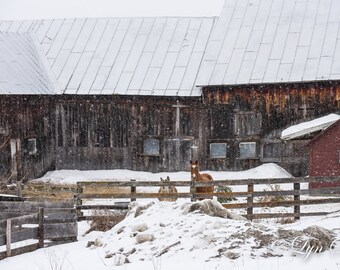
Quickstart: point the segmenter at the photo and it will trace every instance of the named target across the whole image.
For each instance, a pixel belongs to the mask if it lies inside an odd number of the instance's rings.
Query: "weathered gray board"
[[[44,220],[44,238],[48,240],[60,239],[72,239],[76,240],[78,232],[77,224],[76,220],[77,220],[73,202],[70,201],[66,202],[49,202],[45,201],[41,202],[34,202],[27,201],[23,202],[0,202],[0,234],[4,234],[6,231],[6,219],[11,218],[18,217],[26,214],[30,214],[38,212],[40,207],[45,209]],[[20,225],[29,224],[36,224],[36,221],[22,219],[21,224]],[[17,226],[20,224],[12,223],[14,234],[16,229],[14,226]],[[1,239],[0,244],[1,246]]]
[[[38,235],[38,227],[34,227],[36,228],[26,228],[19,230],[21,231],[16,231],[12,232],[11,237],[11,243],[13,243],[26,240],[29,239],[37,239]],[[5,245],[6,243],[6,236],[5,234],[1,234],[0,237],[0,246]]]
[[[36,249],[44,246],[44,226],[43,221],[44,213],[43,208],[40,208],[38,213],[31,214],[5,220],[1,222],[3,228],[7,228],[4,234],[0,235],[0,245],[6,245],[6,251],[0,253],[0,260],[11,256],[25,253]],[[11,244],[21,241],[30,240],[33,239],[39,240],[37,244],[20,247],[12,250]],[[32,223],[36,225],[35,227],[32,227]],[[26,226],[27,223],[30,226]]]

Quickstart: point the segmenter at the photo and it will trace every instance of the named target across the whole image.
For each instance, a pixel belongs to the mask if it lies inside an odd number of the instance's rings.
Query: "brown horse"
[[[158,193],[177,193],[177,190],[175,186],[161,186],[159,189]],[[159,198],[159,201],[175,201],[178,199],[174,197],[171,198]],[[163,182],[170,182],[170,179],[168,175],[166,179],[161,178],[159,179]]]
[[[205,174],[200,174],[199,171],[198,161],[192,161],[191,159],[190,163],[191,179],[193,181],[203,181],[201,182],[208,181],[213,181],[213,179],[211,175],[209,174],[203,173]],[[196,190],[197,193],[212,193],[214,189],[213,185],[208,187],[197,187]]]

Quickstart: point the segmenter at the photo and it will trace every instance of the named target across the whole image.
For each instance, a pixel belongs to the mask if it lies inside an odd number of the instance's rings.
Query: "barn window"
[[[262,117],[261,113],[251,112],[239,112],[235,114],[234,127],[234,134],[240,137],[244,137],[256,135],[259,135],[261,131],[262,125]]]
[[[282,155],[282,144],[280,143],[265,143],[264,145],[263,143],[263,148],[262,157],[265,159],[277,159],[281,157]]]
[[[38,152],[37,151],[36,139],[28,139],[28,145],[27,143],[28,153],[30,155],[34,155]]]
[[[256,142],[241,142],[239,145],[240,158],[246,159],[247,158],[256,158]]]
[[[146,155],[159,155],[160,153],[160,142],[158,139],[150,138],[149,138],[144,140],[143,150],[143,154]]]
[[[226,158],[227,151],[227,147],[226,143],[210,143],[210,158]]]

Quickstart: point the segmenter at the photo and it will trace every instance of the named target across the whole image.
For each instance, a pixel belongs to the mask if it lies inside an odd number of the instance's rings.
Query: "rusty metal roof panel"
[[[340,79],[340,63],[338,50],[340,41],[340,1],[322,0],[238,0],[226,0],[223,9],[209,40],[197,78],[196,85],[227,85],[257,83],[270,83],[293,82]]]
[[[58,93],[58,85],[43,54],[40,50],[41,49],[34,38],[31,35],[23,33],[0,33],[0,94],[53,94]],[[18,27],[19,23],[15,26]]]

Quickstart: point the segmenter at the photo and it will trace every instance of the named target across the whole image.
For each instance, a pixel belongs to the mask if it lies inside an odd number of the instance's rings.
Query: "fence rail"
[[[0,260],[12,256],[32,251],[45,246],[46,244],[51,245],[56,241],[67,242],[76,240],[78,232],[77,225],[77,220],[73,202],[63,202],[59,203],[53,202],[34,202],[28,201],[20,202],[0,201],[0,246],[6,246],[6,251],[0,252]],[[19,248],[12,248],[12,244],[27,240],[39,241],[36,244],[29,241]],[[43,242],[48,239],[47,243]]]
[[[324,215],[330,212],[313,212],[301,213],[301,206],[323,204],[340,203],[340,177],[299,177],[295,178],[281,178],[259,179],[227,180],[218,180],[210,182],[180,181],[161,182],[159,181],[117,181],[81,182],[77,182],[76,206],[80,220],[83,218],[82,210],[99,209],[123,209],[128,206],[114,205],[83,205],[83,200],[100,199],[128,199],[132,200],[150,198],[187,198],[193,201],[198,199],[211,198],[215,196],[222,199],[229,198],[245,198],[245,202],[236,203],[232,202],[223,204],[224,207],[230,209],[246,209],[247,214],[243,215],[250,219],[293,217],[297,219],[303,216]],[[148,188],[165,186],[188,187],[188,192],[169,193],[147,192],[137,192],[140,187]],[[197,193],[195,188],[208,186],[219,187],[241,186],[246,191],[228,192]],[[265,207],[293,207],[292,213],[254,213],[254,208],[262,208]],[[285,190],[265,190],[259,191],[258,185],[271,185],[274,184],[288,184],[289,188],[285,187]],[[311,189],[307,188],[301,188],[301,183],[322,183],[323,187]],[[302,195],[321,196],[324,198],[301,198]],[[272,200],[263,200],[263,198],[274,198],[277,197],[284,197],[284,199]],[[120,192],[101,192],[109,188],[114,191],[115,187]],[[338,186],[329,187],[326,183],[331,184],[338,183]]]
[[[0,246],[6,245],[6,251],[0,253],[0,260],[13,255],[18,255],[28,251],[31,251],[44,247],[44,210],[42,207],[38,212],[34,214],[26,215],[8,219],[0,222]],[[30,239],[38,239],[39,242],[34,244],[30,244],[20,248],[12,249],[11,247],[12,243],[20,242],[21,241],[28,240]],[[30,227],[24,227],[29,223]],[[35,227],[32,227],[32,223],[36,225]]]

